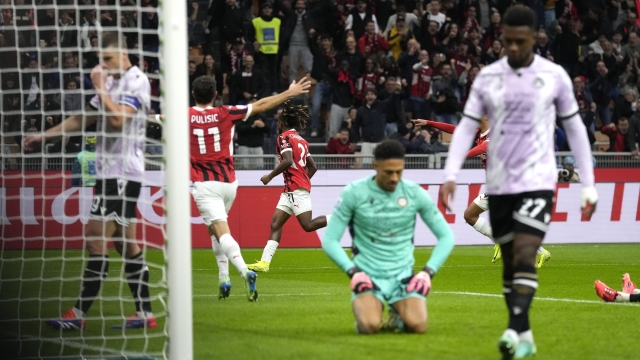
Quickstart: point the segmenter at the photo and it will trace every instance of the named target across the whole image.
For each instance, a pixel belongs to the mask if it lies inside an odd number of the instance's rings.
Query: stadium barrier
[[[69,186],[69,172],[52,171],[43,176],[40,171],[4,171],[4,182],[0,188],[0,223],[2,230],[1,246],[5,249],[78,248],[82,246],[83,225],[87,223],[93,196],[93,188],[75,188]],[[640,172],[638,168],[617,169],[597,168],[596,178],[600,199],[596,213],[591,220],[582,219],[580,211],[580,184],[558,184],[551,226],[546,241],[552,243],[633,242],[640,232]],[[269,233],[269,224],[282,189],[282,177],[275,178],[268,186],[263,186],[259,180],[266,170],[241,171],[237,175],[240,186],[235,203],[229,215],[229,222],[232,232],[243,248],[263,247]],[[452,203],[452,214],[440,209],[456,234],[456,242],[460,245],[490,244],[490,240],[482,236],[465,223],[462,214],[470,202],[484,190],[485,172],[479,169],[468,169],[461,172],[456,195]],[[311,195],[314,216],[331,213],[342,189],[348,182],[374,175],[373,169],[354,170],[327,170],[318,172],[314,177]],[[139,217],[155,224],[164,224],[162,208],[163,194],[161,187],[165,180],[161,171],[147,171],[138,207]],[[325,229],[306,234],[293,218],[284,227],[282,247],[318,247]],[[443,171],[438,169],[428,170],[407,169],[404,174],[405,178],[422,184],[433,200],[437,202]],[[194,202],[191,202],[191,220],[194,248],[210,248],[210,240]],[[434,245],[436,240],[421,221],[417,221],[415,245]],[[146,227],[145,234],[147,240],[159,243],[164,239],[157,227]],[[348,247],[352,242],[346,233],[341,244]]]

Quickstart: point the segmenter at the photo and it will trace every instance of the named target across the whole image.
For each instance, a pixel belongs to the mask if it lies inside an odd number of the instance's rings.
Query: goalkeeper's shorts
[[[413,297],[422,299],[426,299],[425,297],[417,293],[413,292],[410,293],[406,291],[408,284],[408,279],[410,279],[413,274],[412,267],[408,267],[395,277],[385,277],[368,274],[371,278],[373,282],[378,288],[370,291],[363,292],[359,294],[352,294],[352,302],[359,296],[366,294],[372,294],[384,304],[385,302],[390,305],[402,300]]]
[[[128,226],[131,220],[137,217],[136,209],[141,187],[141,183],[122,179],[98,179],[95,186],[96,193],[93,200],[90,218],[96,220],[104,221],[109,220],[115,220],[119,225]]]

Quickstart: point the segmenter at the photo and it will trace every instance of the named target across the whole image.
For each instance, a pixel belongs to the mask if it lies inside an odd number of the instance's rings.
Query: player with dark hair
[[[236,179],[232,155],[234,124],[238,121],[245,121],[253,114],[257,114],[276,107],[290,98],[308,92],[310,82],[304,77],[299,83],[293,81],[288,90],[280,94],[262,99],[250,105],[213,107],[213,103],[217,95],[215,79],[206,76],[202,76],[193,81],[192,93],[197,105],[190,108],[191,176],[193,183],[193,197],[208,229],[219,270],[219,300],[228,297],[231,289],[229,274],[229,261],[234,265],[245,281],[248,301],[257,301],[256,273],[249,270],[241,254],[239,245],[231,235],[227,220],[227,215],[235,199],[238,183]]]
[[[532,10],[524,6],[514,5],[507,11],[504,18],[503,39],[507,56],[481,69],[473,84],[464,111],[464,116],[454,133],[445,169],[445,183],[441,188],[441,202],[449,210],[449,196],[454,194],[457,176],[482,117],[488,115],[493,137],[488,146],[487,171],[487,191],[488,195],[493,241],[501,246],[503,261],[503,291],[509,313],[509,324],[497,344],[504,359],[531,357],[537,352],[529,322],[529,309],[538,285],[538,278],[535,267],[536,251],[540,246],[549,225],[556,186],[556,162],[554,150],[554,133],[556,118],[561,120],[582,173],[582,192],[581,203],[583,216],[589,219],[594,212],[598,197],[595,187],[590,145],[585,127],[579,115],[579,108],[572,91],[572,82],[563,68],[533,53],[533,47],[536,41],[536,17]]]
[[[594,285],[596,292],[596,294],[606,302],[640,302],[640,291],[631,280],[629,273],[624,273],[622,281],[622,291],[619,292],[609,287],[598,279]]]
[[[424,189],[418,184],[401,178],[405,164],[405,147],[397,140],[384,140],[374,150],[374,167],[376,175],[348,184],[342,192],[327,228],[322,244],[323,251],[351,278],[352,305],[357,331],[362,334],[376,334],[381,328],[391,330],[397,329],[412,333],[424,333],[427,329],[427,315],[426,298],[431,288],[432,279],[448,257],[454,246],[454,235],[443,216]],[[415,222],[417,213],[439,240],[426,264],[417,274],[413,274]],[[353,238],[352,257],[347,256],[340,244],[340,240],[347,226]],[[390,306],[389,319],[383,323],[383,311],[386,303]]]
[[[464,217],[465,221],[481,234],[486,236],[492,239],[491,224],[484,218],[480,217],[481,214],[489,209],[489,202],[487,193],[482,193],[468,206],[464,213]],[[487,151],[489,140],[490,129],[489,127],[488,116],[485,115],[480,122],[474,138],[475,147],[468,151],[467,158],[479,156],[481,157],[483,168],[486,169]],[[455,131],[456,126],[450,124],[429,120],[418,119],[412,121],[415,125],[422,126],[429,126],[451,134]],[[540,268],[546,261],[550,259],[551,255],[547,250],[540,246],[537,251],[535,267]],[[500,245],[495,244],[492,262],[497,262],[502,256]]]
[[[109,269],[108,240],[112,241],[116,250],[123,258],[127,281],[136,305],[136,314],[128,318],[124,324],[113,328],[156,328],[156,321],[152,312],[149,290],[149,272],[141,249],[136,240],[136,208],[145,168],[144,152],[146,120],[150,108],[150,90],[149,79],[139,68],[131,64],[125,46],[125,42],[118,33],[104,33],[102,37],[101,63],[91,71],[91,79],[97,93],[87,106],[85,116],[74,115],[42,134],[28,136],[24,140],[25,152],[41,147],[42,143],[57,142],[64,136],[81,130],[96,123],[98,135],[95,154],[96,190],[90,217],[85,233],[85,246],[89,254],[82,280],[81,294],[74,307],[58,319],[47,320],[46,324],[54,329],[77,330],[84,328],[86,314],[97,297]]]
[[[282,228],[289,219],[291,214],[295,214],[302,228],[307,232],[311,232],[326,226],[330,215],[312,218],[312,205],[310,196],[311,186],[310,181],[317,169],[308,149],[308,143],[298,133],[296,129],[303,130],[306,126],[309,115],[308,106],[294,105],[289,101],[284,104],[284,108],[278,120],[278,129],[280,133],[276,147],[281,162],[271,173],[261,177],[261,181],[265,186],[275,177],[282,173],[285,181],[285,186],[271,221],[269,237],[260,261],[249,265],[249,269],[260,272],[268,272],[271,260],[276,251],[282,236]]]

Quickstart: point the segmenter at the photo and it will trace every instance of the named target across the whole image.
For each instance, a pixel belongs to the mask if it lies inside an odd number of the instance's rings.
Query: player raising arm
[[[310,84],[304,77],[298,84],[294,80],[288,90],[280,94],[262,99],[246,106],[231,106],[213,107],[213,102],[217,96],[215,79],[206,76],[202,76],[193,81],[193,93],[196,103],[195,107],[190,108],[190,136],[191,178],[193,182],[193,197],[208,229],[219,270],[219,299],[228,297],[231,289],[229,274],[229,260],[243,277],[249,301],[256,301],[258,294],[256,287],[256,273],[249,270],[241,254],[239,245],[231,235],[227,220],[227,215],[234,201],[238,187],[231,153],[234,125],[238,121],[245,121],[253,114],[260,113],[278,106],[290,97],[297,96],[308,91]]]
[[[271,260],[279,244],[282,234],[282,228],[293,212],[302,227],[306,232],[311,232],[326,226],[329,216],[320,216],[314,219],[312,217],[312,205],[310,196],[311,186],[310,180],[317,170],[314,162],[308,150],[308,143],[298,133],[296,129],[305,129],[309,115],[308,107],[287,102],[278,120],[278,128],[280,133],[276,146],[281,163],[269,174],[265,175],[260,179],[265,186],[275,177],[282,173],[285,181],[285,186],[272,218],[269,238],[260,261],[249,265],[250,270],[268,273]]]
[[[405,150],[402,144],[395,140],[385,140],[374,150],[374,167],[376,175],[348,184],[342,192],[327,228],[322,244],[323,251],[351,278],[352,305],[357,325],[357,331],[362,334],[373,334],[380,330],[385,302],[390,306],[389,326],[413,333],[424,333],[427,329],[426,297],[430,290],[432,278],[447,259],[454,246],[454,236],[443,216],[424,189],[417,184],[402,179]],[[414,257],[413,238],[417,213],[437,238],[438,242],[424,268],[416,274],[413,273]],[[348,258],[339,241],[348,225],[353,238],[352,258]]]
[[[494,242],[501,245],[503,260],[503,292],[509,312],[509,324],[497,343],[503,359],[531,357],[537,352],[529,322],[529,309],[538,285],[538,278],[535,267],[536,251],[540,246],[549,225],[557,180],[554,147],[554,135],[556,116],[562,121],[570,144],[581,170],[583,188],[581,203],[584,217],[588,218],[593,214],[598,197],[595,187],[590,145],[585,127],[578,113],[579,109],[572,91],[572,82],[563,68],[535,54],[532,49],[536,41],[536,14],[530,9],[520,4],[509,8],[504,17],[503,38],[507,55],[482,69],[473,84],[464,111],[464,116],[454,133],[445,169],[445,180],[440,197],[445,207],[449,209],[448,200],[455,190],[457,176],[482,116],[488,114],[492,135],[488,148],[487,171],[487,192],[489,196],[490,220]]]
[[[491,238],[491,226],[488,221],[479,215],[488,210],[489,206],[489,202],[487,193],[482,193],[468,206],[464,213],[465,221],[481,234]],[[480,122],[478,128],[475,133],[474,142],[477,145],[467,152],[467,158],[480,156],[483,167],[486,171],[487,151],[490,132],[488,117],[485,115]],[[430,126],[445,132],[452,134],[455,130],[456,126],[450,124],[429,120],[418,119],[412,121],[415,125],[422,126]],[[546,261],[550,259],[551,255],[547,250],[540,246],[537,251],[535,267],[540,268]],[[501,250],[500,245],[495,244],[492,262],[495,263],[501,258]]]

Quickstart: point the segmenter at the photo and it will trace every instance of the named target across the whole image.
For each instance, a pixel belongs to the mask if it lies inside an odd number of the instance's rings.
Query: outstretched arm
[[[256,102],[252,105],[252,114],[258,114],[270,110],[283,103],[291,97],[294,97],[304,93],[308,93],[311,84],[309,80],[305,77],[298,82],[294,80],[290,85],[289,89],[279,94],[261,99]]]
[[[412,121],[415,125],[422,126],[430,126],[450,134],[453,134],[456,128],[456,126],[450,124],[438,122],[437,121],[429,120],[418,119],[416,120],[412,120]]]
[[[467,154],[467,158],[478,156],[487,152],[488,145],[488,141],[486,141],[481,144],[471,149]]]
[[[38,149],[43,145],[47,143],[55,143],[61,140],[63,135],[67,135],[70,133],[81,131],[85,127],[93,125],[96,122],[97,116],[93,115],[85,115],[85,121],[83,127],[83,119],[82,115],[72,115],[59,124],[41,134],[28,136],[24,138],[23,147],[25,151],[32,151]],[[92,106],[87,105],[87,111],[95,113],[96,111]]]

